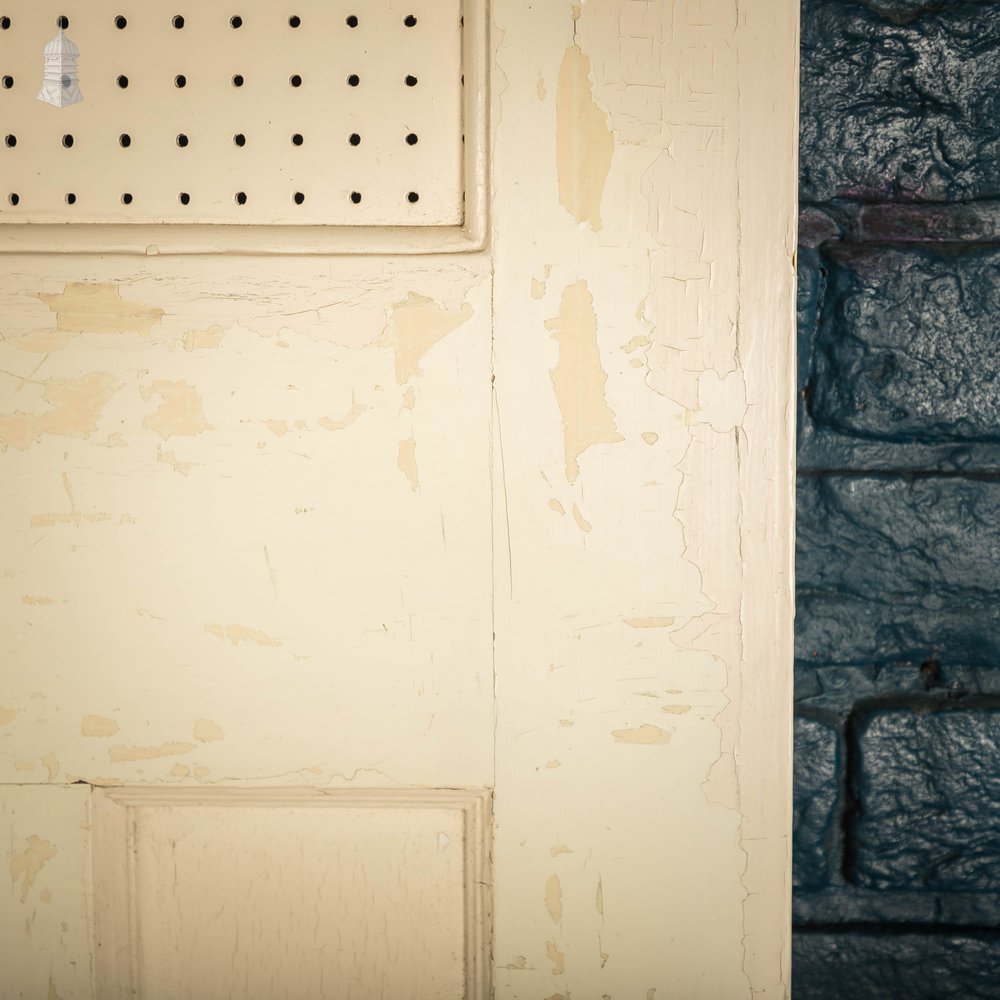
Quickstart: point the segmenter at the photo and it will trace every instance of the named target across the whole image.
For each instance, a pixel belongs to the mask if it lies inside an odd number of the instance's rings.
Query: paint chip
[[[558,876],[554,874],[546,880],[545,895],[545,905],[550,917],[554,923],[559,923],[562,919],[562,895],[561,882]]]
[[[216,323],[207,329],[198,331],[190,331],[184,334],[183,343],[185,352],[192,352],[196,350],[213,349],[218,347],[225,336],[226,331]]]
[[[116,735],[120,728],[119,724],[115,719],[96,715],[88,715],[83,718],[81,725],[81,734],[85,737],[105,738]]]
[[[0,726],[5,726],[14,721],[20,710],[0,705]]]
[[[393,305],[388,324],[381,340],[392,346],[396,356],[395,369],[397,384],[402,385],[423,372],[420,363],[433,346],[472,317],[473,309],[469,303],[464,303],[459,309],[447,309],[428,297],[411,292],[406,299]]]
[[[108,283],[68,282],[61,293],[39,293],[38,298],[56,314],[57,330],[78,333],[120,333],[133,332],[148,338],[152,327],[160,322],[164,314],[162,309],[124,300],[117,285]]]
[[[623,743],[649,745],[662,745],[669,744],[672,734],[657,726],[648,723],[632,729],[621,729],[613,731],[612,735],[617,742]]]
[[[205,719],[198,719],[194,725],[194,738],[201,743],[217,741],[224,739],[226,735],[225,731],[213,720]]]
[[[417,492],[419,488],[418,472],[415,454],[416,450],[416,442],[412,436],[400,441],[398,446],[397,465],[406,478],[413,492]]]
[[[546,952],[549,959],[552,963],[552,970],[551,974],[554,976],[563,975],[565,972],[565,954],[559,950],[555,942],[551,940],[546,940]]]
[[[625,624],[632,628],[637,629],[663,628],[673,625],[675,620],[673,617],[661,616],[649,616],[624,619]]]
[[[592,525],[582,514],[578,507],[574,502],[573,509],[573,516],[576,523],[581,532],[590,533],[592,529]]]
[[[214,623],[205,626],[205,631],[215,637],[229,641],[234,645],[238,645],[243,642],[250,642],[260,646],[275,647],[280,647],[282,643],[262,631],[238,624],[225,625]]]
[[[109,751],[109,756],[112,763],[133,762],[183,754],[193,751],[196,747],[195,743],[175,742],[168,742],[157,746],[139,746],[119,745],[112,747]]]
[[[202,400],[195,387],[183,380],[155,380],[150,387],[141,388],[142,399],[147,402],[154,396],[158,396],[161,402],[156,412],[144,418],[143,426],[153,431],[165,440],[173,436],[195,436],[211,428],[205,417]]]
[[[27,847],[21,852],[12,851],[8,852],[9,867],[12,883],[21,879],[20,903],[24,903],[38,875],[47,862],[56,856],[57,850],[54,844],[35,835],[27,837]]]

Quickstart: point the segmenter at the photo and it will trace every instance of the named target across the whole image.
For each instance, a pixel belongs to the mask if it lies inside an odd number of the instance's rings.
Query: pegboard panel
[[[463,97],[463,3],[459,0],[253,0],[199,0],[198,4],[96,0],[59,4],[0,0],[0,223],[318,227],[460,227],[465,222],[465,101]],[[79,51],[80,103],[60,108],[37,101],[43,68],[42,51],[63,23]]]

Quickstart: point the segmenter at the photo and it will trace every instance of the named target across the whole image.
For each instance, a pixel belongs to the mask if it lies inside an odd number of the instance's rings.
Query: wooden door
[[[0,800],[12,889],[1,906],[4,997],[528,998],[595,997],[698,1000],[788,995],[791,446],[797,5],[716,0],[452,3],[303,4],[287,10],[261,0],[234,8],[11,4],[0,25],[0,52],[20,61],[0,101],[13,142],[0,149],[2,191],[0,303],[0,600],[5,644],[0,702]],[[30,62],[59,15],[78,45],[82,104],[35,107]],[[146,156],[127,205],[117,194],[130,161],[112,160],[103,176],[82,169],[102,143]],[[309,86],[333,65],[343,91]],[[275,77],[266,86],[239,70],[238,59]],[[316,143],[326,151],[307,162],[288,158]],[[208,148],[203,168],[181,154]]]

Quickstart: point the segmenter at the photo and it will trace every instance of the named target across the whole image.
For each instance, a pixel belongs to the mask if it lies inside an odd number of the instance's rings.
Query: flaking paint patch
[[[656,444],[660,436],[655,432],[645,432],[641,435],[643,440],[646,444],[651,446]]]
[[[572,510],[574,519],[581,532],[588,533],[592,532],[592,525],[583,515],[578,506],[574,503]]]
[[[21,599],[21,603],[26,605],[35,606],[48,606],[53,604],[54,602],[52,598],[45,596],[22,595]]]
[[[409,483],[411,490],[416,493],[419,489],[419,480],[416,459],[416,443],[413,437],[399,441],[397,459],[397,466],[404,475]]]
[[[283,420],[271,419],[264,421],[265,425],[271,433],[278,437],[282,437],[288,432],[289,428],[287,422]]]
[[[602,229],[601,205],[614,151],[613,138],[604,112],[597,106],[590,83],[591,63],[578,46],[574,45],[566,49],[560,69],[556,100],[557,128],[557,172],[560,204],[579,222],[588,224],[595,232]]]
[[[566,513],[564,506],[558,499],[553,498],[549,500],[548,506],[551,510],[564,517]]]
[[[672,734],[657,726],[647,723],[635,728],[626,728],[613,731],[612,734],[616,742],[629,744],[652,745],[665,745],[670,743]]]
[[[675,620],[673,617],[663,616],[651,616],[649,617],[637,617],[624,619],[625,624],[634,629],[651,629],[668,627],[674,624]]]
[[[599,877],[597,884],[595,896],[595,907],[598,914],[603,918],[604,914],[604,899],[603,880]]]
[[[158,746],[117,745],[109,749],[109,756],[112,763],[130,762],[155,759],[188,753],[196,749],[196,744],[174,741],[164,743]]]
[[[43,388],[42,398],[50,407],[40,415],[18,411],[0,415],[0,441],[6,447],[24,450],[35,444],[46,434],[74,438],[87,438],[96,431],[103,409],[122,386],[110,372],[92,372],[76,378],[62,379],[51,378],[40,383]]]
[[[194,738],[199,742],[211,742],[225,739],[226,733],[219,724],[212,720],[206,719],[198,719],[194,725]]]
[[[457,309],[447,309],[432,299],[411,291],[406,299],[393,305],[383,339],[395,352],[395,372],[397,384],[402,385],[421,373],[420,362],[433,346],[472,317],[474,308],[467,302]]]
[[[183,344],[185,352],[192,352],[196,350],[214,349],[220,345],[225,336],[226,332],[222,326],[215,324],[204,330],[186,332],[183,338]]]
[[[159,445],[157,448],[157,461],[167,465],[177,473],[186,477],[197,463],[182,461],[178,459],[173,451],[164,451]]]
[[[570,854],[575,852],[571,848],[564,844],[556,844],[550,847],[550,856],[554,858],[562,854]]]
[[[60,763],[54,752],[49,752],[41,757],[40,760],[47,772],[48,781],[54,781],[60,770]]]
[[[564,975],[566,966],[564,953],[558,949],[555,941],[546,940],[546,953],[552,965],[551,975],[555,976]]]
[[[563,906],[562,901],[562,891],[561,882],[558,875],[553,874],[547,879],[545,889],[545,905],[550,917],[554,923],[560,923],[562,919]]]
[[[345,429],[355,423],[367,409],[365,405],[358,404],[352,395],[352,404],[350,410],[342,417],[336,420],[327,416],[320,417],[317,424],[322,428],[329,431],[337,431]]]
[[[27,847],[21,852],[13,851],[8,852],[9,869],[12,882],[16,883],[21,880],[20,902],[24,904],[37,877],[47,862],[56,856],[57,850],[54,844],[36,835],[32,835],[27,838]]]
[[[227,640],[234,645],[238,645],[243,642],[250,642],[260,646],[273,647],[281,647],[281,642],[261,631],[250,627],[238,624],[223,625],[218,623],[205,625],[206,632],[220,639]]]
[[[147,402],[154,396],[160,397],[160,404],[156,412],[144,418],[143,426],[153,431],[165,440],[173,436],[195,436],[211,428],[205,417],[202,400],[195,387],[183,380],[155,380],[152,385],[141,390],[142,399]]]
[[[50,975],[48,987],[47,1000],[63,1000],[63,998],[58,994],[54,980]]]
[[[0,705],[0,726],[4,726],[8,725],[14,721],[19,713],[18,709]]]
[[[602,366],[597,336],[597,321],[593,299],[586,281],[581,280],[565,288],[562,295],[559,315],[544,323],[559,346],[559,361],[550,376],[563,421],[566,479],[574,484],[580,472],[579,459],[586,450],[597,444],[622,442],[623,438],[617,428],[614,414],[605,397],[607,375]]]
[[[81,733],[84,737],[105,738],[116,735],[120,729],[119,723],[115,719],[96,715],[86,715],[81,722]]]
[[[120,333],[133,332],[148,338],[152,327],[161,321],[165,311],[161,309],[122,299],[119,287],[113,283],[69,282],[60,294],[39,293],[38,298],[56,314],[57,330],[78,333]]]
[[[675,705],[669,705],[661,706],[661,709],[664,713],[680,715],[689,713],[691,709],[691,705],[684,705],[679,704]]]
[[[518,971],[525,970],[527,967],[527,961],[526,956],[520,955],[514,957],[508,964],[499,967],[507,970]]]

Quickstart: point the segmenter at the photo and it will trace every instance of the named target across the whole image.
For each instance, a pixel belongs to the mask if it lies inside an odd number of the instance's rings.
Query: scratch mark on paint
[[[673,625],[675,621],[674,617],[660,616],[653,616],[651,617],[640,617],[624,619],[625,624],[632,628],[637,629],[663,628]]]
[[[552,976],[564,975],[565,971],[565,954],[559,950],[555,942],[551,940],[546,940],[546,952],[549,959],[552,963]]]
[[[268,546],[264,544],[263,549],[265,563],[274,594],[277,599],[278,596],[278,590],[276,578],[269,556]]]
[[[70,282],[65,284],[63,291],[55,294],[39,293],[38,298],[56,314],[56,329],[78,333],[118,333],[133,332],[148,338],[152,327],[160,322],[164,314],[162,309],[124,300],[117,285],[108,283]]]
[[[573,516],[576,523],[581,532],[590,533],[592,529],[592,525],[583,515],[578,506],[574,502],[573,509]]]
[[[595,900],[595,905],[597,913],[603,918],[604,916],[604,899],[603,880],[599,876],[597,884]]]
[[[197,719],[194,725],[194,738],[199,742],[203,743],[223,740],[226,735],[225,731],[215,721],[207,719]]]
[[[150,387],[141,389],[142,399],[147,402],[154,396],[160,397],[159,409],[143,419],[143,426],[153,431],[165,440],[172,436],[194,436],[212,428],[205,418],[201,397],[196,389],[184,380],[155,380]]]
[[[199,331],[188,331],[183,338],[183,344],[185,352],[192,352],[196,350],[211,349],[217,348],[225,336],[226,331],[217,323],[207,329]]]
[[[589,79],[591,68],[589,59],[575,43],[566,50],[561,65],[556,96],[557,118],[557,171],[560,204],[579,222],[588,224],[595,232],[602,229],[601,204],[613,154],[613,138],[605,114],[596,104]]]
[[[105,406],[121,387],[112,374],[105,372],[93,372],[76,378],[62,379],[48,379],[39,383],[43,388],[42,399],[51,407],[43,413],[35,414],[18,411],[0,415],[0,440],[6,446],[24,450],[37,443],[44,434],[75,438],[87,438],[97,430],[98,421]]]
[[[558,875],[553,874],[546,880],[545,895],[545,905],[550,917],[554,923],[560,923],[562,919],[563,906],[562,901],[562,893],[561,882]]]
[[[422,372],[420,362],[433,346],[472,317],[474,308],[468,303],[464,303],[460,308],[449,310],[428,297],[411,292],[406,299],[393,305],[388,323],[382,339],[393,347],[396,356],[395,369],[397,384],[402,385]]]
[[[662,745],[669,744],[672,734],[652,724],[644,724],[636,728],[615,730],[612,734],[616,741],[622,743],[649,745]]]
[[[399,441],[397,460],[398,467],[403,473],[409,482],[411,490],[415,492],[419,490],[419,483],[418,472],[415,454],[416,450],[416,443],[413,437]]]
[[[579,475],[579,458],[591,446],[603,443],[616,443],[623,440],[616,427],[615,416],[605,397],[606,374],[602,366],[597,336],[597,322],[593,299],[585,280],[565,287],[562,295],[559,315],[544,324],[559,345],[559,359],[556,367],[549,372],[563,421],[566,475],[568,483],[574,483]]]
[[[109,749],[111,763],[131,762],[154,759],[188,753],[196,749],[196,744],[174,741],[155,746],[117,745]]]
[[[96,715],[86,715],[81,722],[81,734],[85,737],[104,738],[116,735],[120,728],[119,724],[115,719]]]
[[[260,646],[275,647],[280,647],[282,643],[262,631],[238,624],[225,625],[214,623],[205,626],[206,632],[221,639],[227,640],[234,645],[238,645],[243,642],[251,642]]]
[[[13,883],[21,880],[20,902],[24,903],[38,875],[47,862],[56,856],[57,850],[54,844],[35,835],[27,837],[27,848],[20,852],[12,851],[8,853],[10,875]]]

